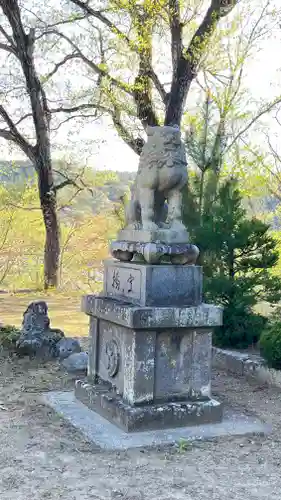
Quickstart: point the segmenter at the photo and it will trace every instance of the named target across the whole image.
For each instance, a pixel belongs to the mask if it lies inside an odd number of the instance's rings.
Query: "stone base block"
[[[188,442],[192,442],[196,440],[206,440],[225,436],[266,435],[272,432],[272,428],[269,425],[262,422],[254,416],[250,416],[224,407],[223,419],[220,423],[198,425],[187,427],[179,427],[172,429],[166,429],[131,433],[127,433],[110,422],[96,412],[93,411],[76,399],[73,392],[60,392],[52,391],[42,395],[42,399],[43,403],[48,405],[61,416],[77,429],[84,434],[85,438],[102,449],[109,451],[126,450],[134,448],[138,448],[173,445],[183,440]]]
[[[212,350],[212,333],[213,327],[221,324],[222,309],[211,305],[201,305],[197,307],[175,308],[139,307],[106,298],[87,296],[83,302],[83,310],[90,315],[90,336],[88,377],[93,383],[98,378],[112,385],[125,402],[131,405],[155,404],[177,400],[201,400],[211,397],[210,375]]]
[[[193,425],[200,425],[208,423],[216,423],[222,421],[222,405],[215,400],[162,402],[164,404],[157,404],[134,406],[129,405],[124,402],[121,397],[103,385],[98,384],[94,385],[77,380],[76,384],[75,397],[89,408],[95,411],[128,433],[133,432],[190,426]]]
[[[194,266],[150,265],[146,265],[138,263],[127,263],[110,260],[104,261],[104,296],[142,306],[188,306],[199,305],[202,301],[202,268],[199,266]]]

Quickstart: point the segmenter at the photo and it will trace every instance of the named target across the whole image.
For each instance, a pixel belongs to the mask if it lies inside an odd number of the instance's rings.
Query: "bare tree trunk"
[[[45,230],[44,263],[44,289],[55,288],[58,286],[59,265],[60,253],[60,233],[59,222],[57,214],[57,190],[54,185],[49,136],[49,131],[45,130],[40,139],[41,148],[37,145],[35,149],[35,167],[37,174],[40,203]]]
[[[59,227],[56,208],[56,199],[52,196],[47,195],[41,199],[41,206],[44,222],[46,234],[45,238],[44,257],[44,288],[47,289],[58,286],[58,273],[60,252],[59,237]]]
[[[60,252],[60,236],[59,223],[57,215],[57,211],[56,192],[54,188],[53,178],[50,159],[40,154],[36,164],[36,169],[38,177],[38,183],[40,202],[45,229],[44,263],[44,288],[47,289],[58,286],[58,275]]]
[[[36,139],[35,146],[31,145],[20,133],[4,108],[0,104],[0,115],[6,122],[9,128],[2,136],[18,145],[31,160],[37,173],[40,202],[45,228],[44,275],[44,285],[45,289],[58,286],[58,274],[60,250],[60,234],[56,206],[56,189],[54,185],[51,157],[50,136],[50,124],[51,116],[43,86],[38,76],[34,59],[35,32],[32,27],[26,33],[22,21],[19,0],[0,0],[0,6],[10,25],[12,35],[7,38],[9,44],[5,48],[14,55],[20,63],[25,80],[26,88],[30,102]]]

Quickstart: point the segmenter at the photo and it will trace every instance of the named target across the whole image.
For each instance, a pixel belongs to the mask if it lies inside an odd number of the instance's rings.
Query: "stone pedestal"
[[[170,229],[158,229],[157,231],[133,230],[123,229],[118,234],[118,239],[110,244],[110,250],[113,257],[121,261],[128,262],[132,260],[138,261],[140,260],[149,264],[158,264],[165,259],[168,263],[177,264],[195,264],[199,254],[198,248],[194,245],[188,242],[189,238],[187,231],[174,231]]]
[[[202,304],[202,272],[200,267],[196,266],[149,265],[111,261],[105,261],[105,272],[104,296],[86,296],[83,300],[83,310],[90,318],[90,344],[88,378],[86,383],[76,382],[76,397],[90,408],[128,432],[193,425],[220,421],[222,417],[222,409],[220,404],[211,399],[211,386],[210,381],[212,350],[212,329],[222,322],[222,309],[212,305]]]
[[[147,127],[147,141],[142,149],[136,180],[131,189],[131,198],[125,208],[125,228],[118,233],[117,240],[110,243],[110,253],[115,260],[105,261],[104,290],[101,296],[86,296],[83,300],[83,311],[90,317],[90,344],[88,374],[87,380],[76,383],[74,408],[70,408],[71,395],[67,394],[48,400],[72,422],[84,429],[87,436],[94,436],[94,441],[108,448],[115,449],[174,442],[182,437],[213,437],[248,430],[243,419],[222,420],[222,406],[211,398],[212,329],[222,324],[222,308],[202,303],[202,269],[196,265],[199,249],[189,241],[189,236],[182,220],[182,193],[187,181],[186,155],[178,127]],[[253,425],[250,430],[261,429]],[[212,423],[219,425],[203,425]]]
[[[180,306],[199,305],[202,301],[202,268],[199,266],[173,266],[169,264],[163,265],[156,265],[133,262],[128,263],[109,260],[104,262],[104,296],[109,297],[119,301],[124,301],[132,304],[144,306]]]

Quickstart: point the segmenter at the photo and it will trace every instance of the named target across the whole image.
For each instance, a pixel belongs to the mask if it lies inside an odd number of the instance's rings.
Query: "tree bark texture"
[[[9,41],[12,52],[20,63],[25,80],[26,90],[29,96],[36,138],[36,145],[32,145],[21,135],[4,109],[0,109],[1,115],[5,120],[9,128],[10,139],[22,149],[34,165],[37,174],[41,209],[45,228],[44,275],[44,288],[57,287],[60,250],[60,234],[56,206],[56,190],[54,186],[51,157],[50,136],[50,121],[51,117],[44,89],[37,74],[34,58],[35,31],[31,28],[27,34],[23,26],[18,0],[0,0],[0,6],[10,25],[12,36]]]
[[[36,169],[38,176],[38,183],[40,203],[45,229],[44,262],[44,289],[55,288],[58,286],[58,277],[60,253],[60,232],[57,211],[56,192],[54,188],[52,169],[50,155],[41,154],[37,160]],[[47,147],[44,153],[48,152]]]

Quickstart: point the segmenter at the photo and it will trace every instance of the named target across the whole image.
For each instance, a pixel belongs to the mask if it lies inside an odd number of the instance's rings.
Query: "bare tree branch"
[[[281,157],[277,150],[273,147],[272,143],[269,136],[267,134],[267,141],[271,152],[273,156],[278,162],[281,167]]]
[[[61,38],[67,41],[72,47],[75,51],[78,57],[89,67],[97,74],[107,79],[109,83],[131,95],[133,93],[130,85],[117,79],[111,75],[99,65],[95,63],[85,55],[75,43],[68,36],[61,32],[56,30],[46,30],[44,33],[45,35],[52,34],[56,35]]]
[[[176,70],[173,75],[173,79],[169,96],[169,102],[166,110],[165,125],[180,125],[180,123],[188,91],[192,82],[196,75],[199,62],[206,49],[206,44],[210,39],[217,25],[218,21],[229,13],[236,4],[238,0],[212,0],[210,5],[203,20],[194,34],[187,49],[183,48],[178,58],[177,63],[174,60],[174,68],[176,65]],[[177,25],[178,10],[176,4],[176,20],[172,21]],[[178,45],[175,41],[175,47],[178,51]],[[179,35],[175,30],[174,37]],[[176,58],[176,50],[172,53]],[[176,3],[171,1],[172,5]]]
[[[10,141],[14,141],[14,138],[11,132],[7,130],[3,129],[0,129],[0,137],[6,140]]]
[[[235,143],[240,138],[250,129],[253,124],[257,121],[265,114],[269,113],[275,106],[281,102],[281,96],[280,96],[271,103],[266,106],[266,107],[262,109],[251,119],[249,123],[236,134],[229,145],[227,146],[226,151],[227,153]]]
[[[82,9],[89,15],[94,17],[104,24],[104,25],[108,27],[112,33],[117,35],[121,40],[125,41],[130,48],[134,51],[138,51],[138,47],[134,42],[130,40],[128,36],[123,32],[109,19],[101,12],[94,9],[89,5],[88,1],[86,2],[79,0],[71,0],[71,2],[78,6]]]
[[[110,29],[110,31],[120,39],[123,40],[132,51],[140,55],[140,47],[134,42],[111,21],[101,12],[94,9],[86,2],[79,0],[71,0],[71,2],[83,9],[88,15],[93,17],[97,19]],[[163,102],[165,104],[168,98],[168,95],[160,81],[159,78],[153,69],[150,62],[147,74],[151,79]]]
[[[57,108],[52,108],[50,109],[50,113],[71,113],[87,109],[99,109],[104,112],[107,113],[111,114],[112,112],[110,109],[95,103],[84,103],[74,106],[66,107],[62,106]]]
[[[0,246],[0,251],[2,251],[6,243],[11,227],[14,215],[15,214],[11,214],[9,217],[7,227],[2,236],[2,240]]]
[[[151,16],[150,11],[144,8],[142,13],[136,13],[136,24],[137,36],[142,42],[139,47],[139,62],[138,73],[134,83],[134,98],[137,109],[137,115],[145,130],[149,126],[155,126],[160,125],[152,99],[152,84],[151,79],[152,57],[152,27],[150,17]]]
[[[43,78],[44,83],[54,76],[55,73],[68,61],[74,59],[80,58],[79,54],[73,53],[65,56],[60,62],[56,63],[52,71],[45,76]]]
[[[0,43],[0,49],[12,54],[16,56],[17,58],[17,53],[15,49],[15,48],[10,45],[5,44],[1,42]]]
[[[82,178],[84,170],[80,173],[79,173],[73,178],[68,177],[65,173],[55,170],[53,171],[65,179],[59,184],[55,186],[55,188],[56,192],[61,189],[67,186],[72,186],[76,188],[77,190],[75,196],[84,189],[88,190],[93,197],[94,197],[94,193],[93,189],[88,186],[84,181]],[[79,180],[80,184],[79,186],[78,182]]]
[[[112,114],[112,119],[116,129],[119,135],[130,148],[138,155],[140,155],[144,144],[144,140],[141,137],[135,138],[130,134],[126,126],[122,123],[120,110],[115,106],[113,111]]]
[[[0,115],[6,123],[9,128],[9,130],[4,129],[0,130],[0,136],[5,139],[13,142],[21,148],[31,161],[34,161],[34,150],[33,146],[26,141],[26,140],[18,130],[15,124],[10,117],[4,107],[0,104]]]
[[[144,144],[144,140],[140,137],[135,139],[128,131],[125,125],[122,124],[121,117],[121,113],[117,107],[118,106],[114,106],[113,110],[105,107],[98,104],[90,103],[84,103],[79,105],[70,107],[61,107],[50,109],[50,113],[72,113],[83,110],[92,109],[96,109],[108,114],[111,116],[116,129],[119,135],[131,148],[135,153],[139,155],[141,151]],[[81,115],[76,115],[77,118],[81,117]],[[85,118],[88,118],[89,116],[85,114]]]
[[[4,26],[0,25],[0,32],[8,42],[10,45],[12,49],[16,50],[16,46],[14,44],[12,37],[9,36],[9,35],[3,27]]]
[[[171,36],[171,47],[172,59],[173,73],[175,77],[176,75],[177,69],[180,58],[183,51],[183,47],[182,32],[183,26],[180,19],[180,4],[179,0],[169,0],[169,20]]]
[[[166,104],[169,97],[169,95],[166,91],[163,84],[161,83],[159,78],[157,74],[155,72],[152,67],[148,70],[148,74],[152,81],[161,98],[163,103]]]
[[[60,121],[58,125],[54,127],[52,127],[52,130],[53,132],[59,130],[60,127],[66,123],[74,119],[87,119],[91,118],[93,122],[93,120],[99,120],[97,119],[101,118],[102,114],[98,115],[97,113],[93,114],[87,114],[71,115],[66,118],[65,119]]]

